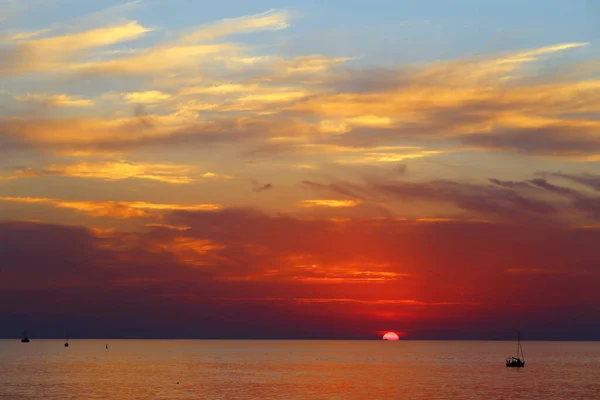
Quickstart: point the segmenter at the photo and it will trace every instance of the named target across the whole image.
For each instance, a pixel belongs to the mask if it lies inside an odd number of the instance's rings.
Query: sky
[[[600,91],[600,5],[593,1],[532,0],[312,1],[246,1],[138,0],[132,1],[0,0],[0,337],[16,337],[26,328],[32,337],[76,337],[376,339],[389,330],[405,339],[512,339],[519,328],[524,338],[554,340],[600,340]]]

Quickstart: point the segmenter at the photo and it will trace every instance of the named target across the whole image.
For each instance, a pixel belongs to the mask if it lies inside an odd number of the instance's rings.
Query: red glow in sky
[[[0,126],[0,338],[28,328],[32,336],[73,334],[81,337],[344,338],[374,339],[382,327],[416,339],[512,339],[517,327],[532,339],[598,339],[600,335],[600,145],[598,43],[584,36],[598,25],[578,26],[577,42],[560,41],[552,27],[523,32],[521,18],[500,52],[483,44],[498,42],[498,30],[486,37],[478,28],[470,36],[481,44],[467,42],[464,29],[443,28],[444,40],[429,40],[433,23],[389,24],[375,31],[377,7],[365,19],[358,2],[340,8],[314,5],[304,11],[252,9],[254,2],[217,11],[197,1],[200,13],[176,11],[183,1],[153,2],[151,7],[103,7],[101,2],[77,2],[76,11],[55,2],[20,0],[1,10]],[[331,25],[351,35],[328,35]],[[348,26],[352,8],[358,17]]]

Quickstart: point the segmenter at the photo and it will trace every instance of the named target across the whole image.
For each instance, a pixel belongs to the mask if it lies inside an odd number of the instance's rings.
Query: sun
[[[389,341],[395,341],[399,340],[399,335],[393,332],[388,332],[383,335],[382,340]]]

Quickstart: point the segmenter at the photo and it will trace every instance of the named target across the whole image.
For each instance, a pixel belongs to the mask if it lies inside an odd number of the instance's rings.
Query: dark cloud
[[[539,178],[527,181],[538,187],[550,192],[565,196],[571,199],[570,205],[572,209],[576,210],[585,214],[595,220],[600,220],[600,197],[596,196],[589,196],[588,194],[569,188],[555,185],[550,183],[545,179]],[[552,175],[570,180],[595,189],[596,180],[596,176],[587,174],[579,175],[550,174]]]
[[[253,186],[252,190],[255,192],[261,192],[269,190],[273,188],[273,185],[269,183],[264,184],[260,184],[257,180],[251,180],[252,186]]]
[[[597,191],[600,191],[600,175],[592,174],[588,173],[576,174],[568,174],[560,172],[553,173],[541,172],[540,174],[544,176],[551,176],[565,179],[588,187]]]
[[[2,336],[16,335],[27,327],[33,335],[62,335],[67,325],[74,335],[86,337],[96,336],[265,338],[270,337],[328,337],[369,338],[382,329],[397,329],[417,338],[482,338],[505,335],[506,325],[516,321],[535,338],[585,339],[599,333],[597,283],[600,278],[599,230],[450,221],[429,223],[383,218],[345,221],[311,220],[269,216],[253,210],[225,210],[217,212],[175,212],[165,222],[189,227],[185,231],[160,227],[137,233],[91,231],[84,228],[24,222],[0,222],[0,312]],[[551,316],[571,313],[571,330],[556,331]]]
[[[467,144],[479,146],[491,149],[516,151],[527,154],[542,155],[549,155],[569,157],[582,157],[600,152],[600,141],[596,132],[588,128],[575,127],[566,124],[541,128],[528,129],[524,128],[511,130],[507,129],[486,133],[467,135],[460,138]]]
[[[504,181],[493,178],[489,178],[488,181],[496,185],[509,189],[532,189],[533,187],[529,184],[527,182],[513,181]]]
[[[519,185],[515,183],[508,184],[497,181],[502,187],[464,183],[446,180],[439,180],[427,182],[409,182],[393,180],[366,180],[365,185],[343,182],[338,182],[331,184],[321,184],[307,181],[303,182],[304,187],[360,199],[367,199],[371,201],[410,201],[423,200],[442,203],[451,203],[463,210],[474,214],[480,217],[489,217],[505,221],[524,220],[529,219],[544,220],[554,214],[557,210],[555,206],[548,201],[528,197],[507,186],[521,187],[526,184]]]
[[[585,197],[581,196],[573,200],[573,206],[580,211],[585,213],[595,220],[600,220],[600,197]]]
[[[577,197],[581,196],[581,193],[573,189],[555,185],[548,182],[546,179],[537,178],[527,181],[527,182],[532,184],[547,191],[562,195],[573,197]]]
[[[144,127],[150,128],[156,126],[156,121],[150,116],[148,114],[145,108],[142,104],[139,104],[135,106],[134,110],[134,114],[135,116]]]
[[[327,184],[323,184],[311,181],[305,180],[300,183],[301,187],[308,189],[320,191],[327,193],[334,193],[349,197],[353,199],[363,200],[372,199],[372,196],[369,196],[369,193],[365,193],[365,190],[362,186],[348,182],[343,182]]]

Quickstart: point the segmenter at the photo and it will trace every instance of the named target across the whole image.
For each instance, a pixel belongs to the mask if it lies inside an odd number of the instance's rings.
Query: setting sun
[[[387,341],[395,341],[399,340],[399,335],[393,332],[387,332],[387,333],[383,335],[382,340]]]

